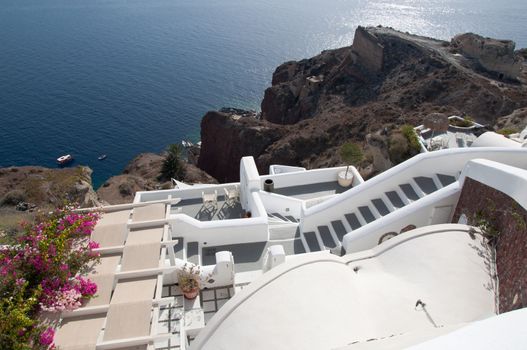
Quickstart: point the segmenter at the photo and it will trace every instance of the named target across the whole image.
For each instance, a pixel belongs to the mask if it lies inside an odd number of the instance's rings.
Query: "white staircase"
[[[373,190],[371,192],[371,199],[363,203],[355,203],[340,219],[332,220],[318,225],[316,229],[301,233],[303,241],[306,241],[306,252],[312,252],[326,250],[330,250],[338,255],[341,251],[341,245],[344,235],[368,224],[432,193],[456,181],[455,175],[439,174],[435,174],[431,176],[416,176],[403,183],[398,184],[388,191],[377,193]]]

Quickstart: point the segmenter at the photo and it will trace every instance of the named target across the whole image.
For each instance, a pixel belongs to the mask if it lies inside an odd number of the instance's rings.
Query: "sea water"
[[[470,31],[488,36],[515,40],[518,47],[527,47],[527,1],[523,0],[413,0],[108,0],[0,0],[0,167],[15,165],[38,165],[54,167],[57,156],[70,153],[75,157],[75,164],[89,165],[94,171],[93,177],[96,187],[112,175],[119,174],[127,163],[141,151],[161,152],[169,143],[180,143],[182,138],[198,141],[200,121],[206,111],[226,106],[258,110],[265,89],[270,83],[273,71],[281,62],[311,57],[322,50],[351,45],[356,25],[385,25],[404,31],[448,40],[454,34]],[[100,153],[109,155],[103,162],[97,159]]]

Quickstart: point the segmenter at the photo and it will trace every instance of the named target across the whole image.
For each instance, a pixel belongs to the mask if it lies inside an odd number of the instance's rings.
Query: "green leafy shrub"
[[[413,126],[406,124],[407,125],[403,125],[400,129],[402,133],[407,140],[409,145],[409,149],[412,154],[412,156],[420,152],[421,148],[421,144],[420,143],[417,135],[414,130]]]
[[[355,165],[359,166],[362,161],[363,161],[364,157],[363,153],[360,146],[354,143],[349,142],[342,145],[340,149],[340,156],[342,160],[346,163],[347,167],[346,172],[346,176],[350,165]]]
[[[388,152],[390,159],[394,164],[398,164],[409,158],[408,157],[408,151],[409,147],[407,139],[400,133],[395,133],[390,136],[388,143]]]
[[[411,125],[403,125],[400,129],[396,131],[391,134],[388,140],[388,152],[390,159],[394,164],[398,164],[408,159],[417,154],[421,151],[421,145],[418,138],[416,133]]]
[[[505,128],[498,130],[497,133],[503,135],[508,136],[512,134],[518,133],[519,131],[517,129],[513,128]]]
[[[168,181],[172,178],[177,179],[181,179],[185,173],[184,168],[184,164],[181,158],[181,146],[177,144],[172,144],[167,147],[165,159],[164,159],[159,179]]]

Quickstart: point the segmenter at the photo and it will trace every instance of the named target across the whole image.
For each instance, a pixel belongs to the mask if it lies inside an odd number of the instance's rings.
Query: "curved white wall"
[[[403,237],[397,237],[383,245],[362,253],[341,257],[325,254],[305,254],[274,268],[238,293],[222,307],[192,343],[191,349],[332,349],[373,338],[388,337],[411,331],[419,331],[468,322],[490,316],[495,313],[494,291],[486,287],[492,283],[491,274],[485,268],[486,259],[478,254],[485,249],[479,237],[474,240],[467,233],[469,227],[464,225],[439,225],[408,233]],[[428,314],[415,306],[417,299],[426,303]]]

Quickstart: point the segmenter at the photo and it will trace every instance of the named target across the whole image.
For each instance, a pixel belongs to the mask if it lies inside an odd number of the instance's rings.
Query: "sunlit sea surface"
[[[285,61],[310,57],[325,49],[351,45],[356,25],[383,25],[418,34],[445,39],[462,32],[473,31],[483,35],[514,40],[518,47],[527,47],[527,0],[449,0],[406,1],[356,0],[169,0],[0,0],[0,166],[23,165],[55,166],[54,159],[69,152],[75,156],[75,164],[89,165],[94,171],[93,178],[96,186],[117,173],[138,153],[146,151],[160,152],[168,143],[179,143],[182,138],[199,139],[199,123],[206,111],[224,106],[257,109],[276,66]],[[105,161],[98,161],[97,157],[103,153],[109,155]]]

